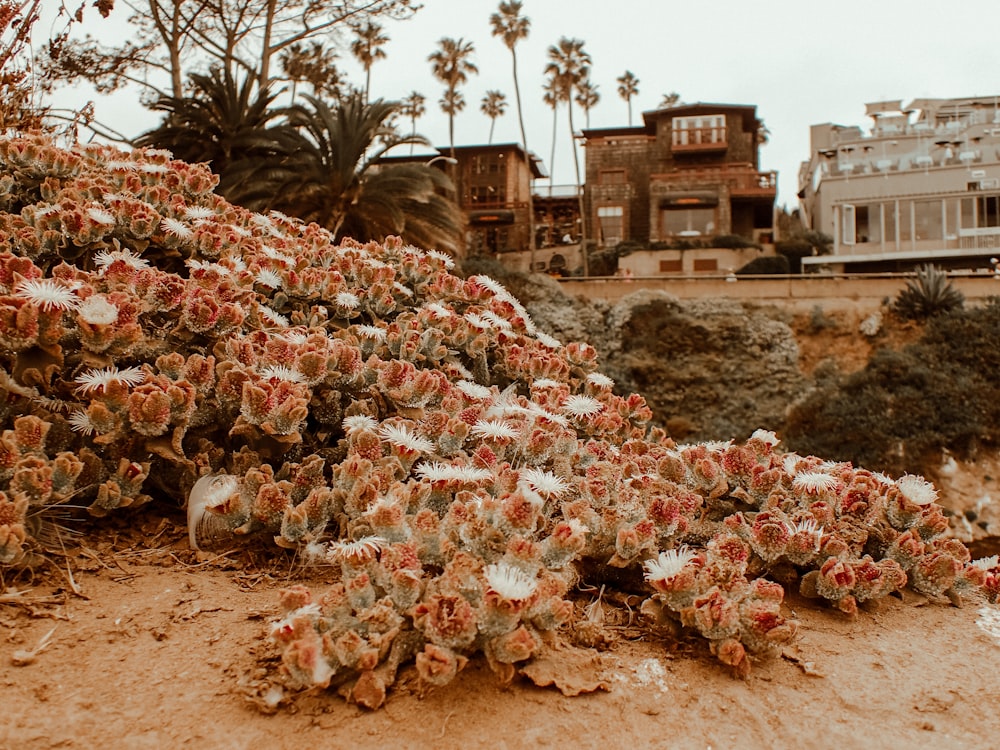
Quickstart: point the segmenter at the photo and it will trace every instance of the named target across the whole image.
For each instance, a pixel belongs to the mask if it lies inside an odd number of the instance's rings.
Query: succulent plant
[[[425,686],[445,685],[478,653],[503,680],[554,642],[575,617],[570,595],[584,575],[597,584],[630,576],[648,595],[642,611],[656,623],[667,618],[708,640],[712,652],[739,675],[794,636],[797,624],[781,613],[783,588],[765,577],[771,570],[795,571],[804,593],[825,598],[844,612],[910,584],[931,596],[997,595],[995,560],[970,562],[967,549],[950,538],[933,488],[917,476],[892,479],[844,464],[782,452],[775,434],[759,431],[746,442],[678,445],[649,423],[651,413],[640,395],[617,395],[587,343],[563,344],[536,327],[519,301],[488,276],[455,276],[449,256],[399,242],[334,244],[326,230],[278,214],[260,215],[232,206],[213,194],[214,178],[205,168],[174,161],[165,153],[90,145],[62,149],[42,137],[0,138],[3,173],[0,224],[0,458],[0,565],[18,565],[45,542],[32,519],[73,497],[97,516],[146,503],[187,501],[192,548],[218,535],[263,536],[332,572],[325,593],[294,585],[280,597],[284,614],[268,635],[282,652],[280,677],[288,688],[334,687],[364,707],[382,706],[401,666],[413,663]]]

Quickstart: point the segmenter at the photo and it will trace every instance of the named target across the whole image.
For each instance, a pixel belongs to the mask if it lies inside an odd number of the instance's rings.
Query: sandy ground
[[[181,519],[160,519],[149,513],[103,526],[62,561],[74,574],[12,581],[0,601],[0,687],[3,697],[0,748],[287,748],[322,747],[439,748],[621,747],[642,748],[996,748],[1000,740],[996,696],[1000,695],[1000,609],[971,602],[960,609],[913,595],[888,599],[852,618],[792,595],[786,606],[803,623],[798,639],[780,656],[757,663],[748,681],[733,679],[697,641],[672,642],[630,625],[628,612],[605,601],[607,649],[557,651],[539,671],[552,673],[561,684],[605,688],[572,698],[521,677],[503,688],[483,660],[473,660],[451,685],[422,693],[412,674],[403,674],[382,710],[370,713],[330,693],[298,694],[271,716],[263,713],[246,698],[255,682],[274,666],[274,655],[264,636],[278,612],[276,591],[300,576],[245,550],[199,562],[187,549]]]

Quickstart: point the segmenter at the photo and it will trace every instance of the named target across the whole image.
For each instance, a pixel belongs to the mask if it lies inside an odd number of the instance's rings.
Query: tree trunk
[[[531,174],[531,161],[526,139],[526,131],[523,116],[517,71],[517,61],[515,49],[511,47],[515,94],[521,137],[521,143],[525,153],[525,157],[528,163],[529,177],[528,210],[528,216],[530,265],[528,269],[533,270],[535,263],[536,240],[535,233],[535,221],[533,203],[533,180]]]
[[[579,240],[583,265],[583,277],[589,276],[589,264],[586,245],[586,221],[583,188],[580,177],[580,170],[572,116],[572,87],[570,87],[569,98],[567,102],[572,152],[573,154],[580,218],[580,235]]]

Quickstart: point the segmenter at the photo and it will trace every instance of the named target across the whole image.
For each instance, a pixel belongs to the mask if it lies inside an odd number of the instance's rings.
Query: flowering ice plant
[[[704,639],[717,658],[738,674],[794,637],[797,624],[782,612],[783,587],[766,578],[771,570],[845,612],[909,585],[933,597],[998,596],[1000,571],[995,558],[972,562],[966,547],[951,538],[933,487],[918,477],[888,478],[847,464],[781,452],[777,436],[760,430],[744,443],[676,444],[648,422],[652,414],[639,394],[619,394],[599,368],[593,346],[562,342],[538,329],[521,303],[493,278],[455,275],[453,258],[399,242],[335,244],[325,229],[274,213],[262,216],[229,204],[211,192],[217,180],[205,166],[183,164],[161,151],[124,152],[95,144],[63,149],[43,137],[0,137],[0,504],[0,565],[30,565],[44,549],[47,512],[73,501],[98,516],[150,502],[188,502],[190,545],[210,545],[218,536],[262,536],[326,571],[332,581],[324,592],[293,585],[280,596],[283,615],[267,636],[281,649],[280,690],[331,687],[369,709],[383,704],[399,670],[411,664],[426,687],[446,684],[478,653],[504,681],[561,638],[573,638],[575,588],[632,578],[647,594],[642,610],[647,622],[671,621]]]

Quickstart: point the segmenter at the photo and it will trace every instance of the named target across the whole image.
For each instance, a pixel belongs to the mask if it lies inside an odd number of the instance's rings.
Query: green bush
[[[917,269],[915,278],[908,281],[905,288],[897,295],[893,307],[897,314],[906,319],[920,320],[962,307],[964,303],[964,295],[955,288],[944,271],[932,265],[926,265]]]
[[[1000,304],[969,310],[955,310],[932,318],[921,340],[900,351],[879,350],[863,370],[826,382],[790,411],[783,435],[790,448],[893,473],[922,472],[938,459],[942,447],[963,458],[973,457],[981,445],[1000,443],[1000,389],[995,378],[1000,364]]]
[[[787,274],[790,272],[788,259],[780,254],[776,256],[763,256],[753,259],[736,271],[736,275],[774,275]]]

